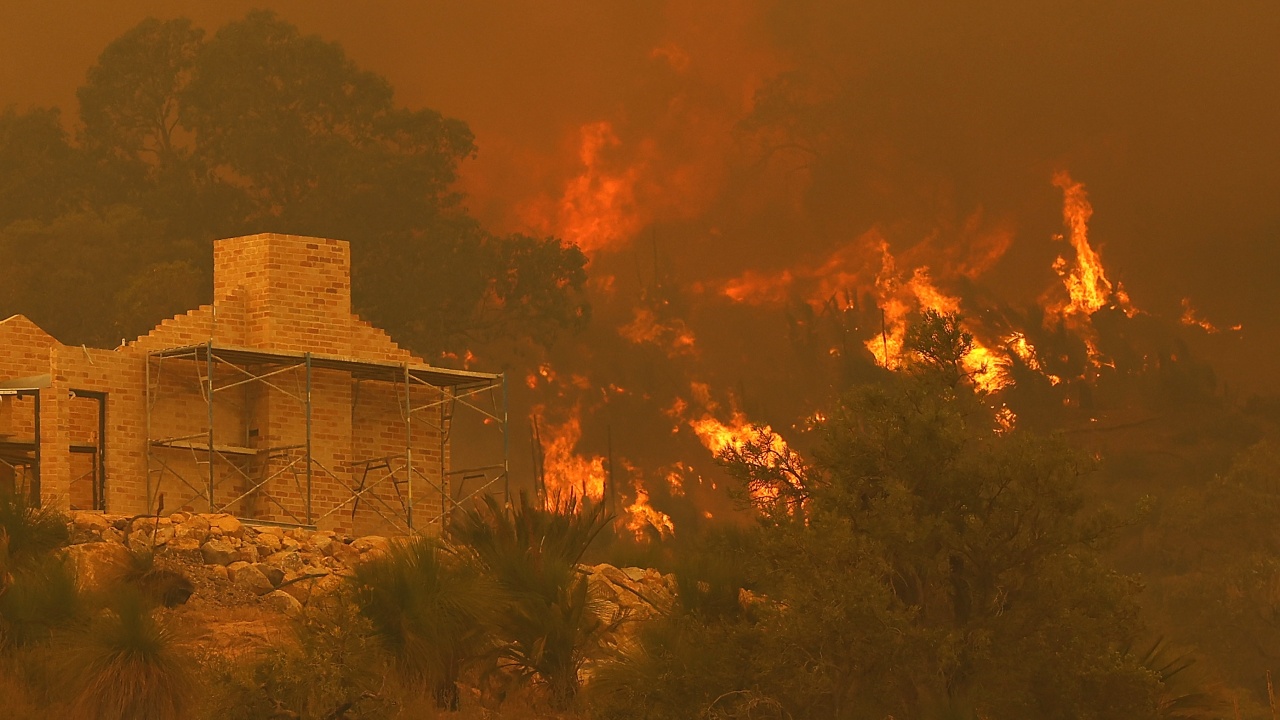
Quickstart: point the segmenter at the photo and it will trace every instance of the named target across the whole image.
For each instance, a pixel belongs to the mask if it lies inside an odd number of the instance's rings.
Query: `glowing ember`
[[[1181,302],[1183,311],[1180,319],[1182,324],[1188,326],[1198,327],[1210,334],[1216,334],[1222,331],[1221,329],[1198,315],[1189,298],[1183,298]],[[1242,329],[1242,325],[1237,324],[1227,329],[1236,333]]]
[[[1004,434],[1013,430],[1016,424],[1017,416],[1007,405],[1002,405],[996,412],[995,416],[996,424],[995,430],[997,434]]]
[[[652,344],[664,348],[669,356],[690,355],[695,352],[695,339],[692,332],[681,319],[677,318],[664,322],[659,320],[651,309],[641,307],[635,310],[633,321],[619,328],[618,333],[635,344]]]

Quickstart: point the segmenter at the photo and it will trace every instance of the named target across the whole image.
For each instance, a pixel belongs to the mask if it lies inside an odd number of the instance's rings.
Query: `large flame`
[[[961,308],[960,299],[942,292],[933,284],[927,267],[916,268],[907,282],[902,282],[896,271],[896,264],[886,242],[882,247],[882,269],[876,280],[879,306],[882,312],[882,327],[880,335],[866,341],[866,346],[880,364],[887,368],[894,369],[902,366],[905,360],[903,349],[906,328],[913,311],[921,312],[931,310],[944,314],[960,314]],[[1007,386],[1010,381],[1007,371],[1008,357],[988,347],[975,337],[971,351],[962,359],[963,368],[978,388],[985,392],[995,392]]]
[[[1059,256],[1053,266],[1060,276],[1068,294],[1068,301],[1056,310],[1066,315],[1088,316],[1107,306],[1119,307],[1131,316],[1135,313],[1127,294],[1118,284],[1114,286],[1107,276],[1100,256],[1088,241],[1088,223],[1094,212],[1083,183],[1073,180],[1066,171],[1053,175],[1053,184],[1062,190],[1064,196],[1063,211],[1064,224],[1069,232],[1069,241],[1075,251],[1075,262],[1071,263],[1064,256]]]
[[[607,459],[599,455],[579,453],[578,446],[582,436],[581,405],[574,404],[567,418],[561,423],[543,424],[539,427],[542,477],[548,504],[570,494],[596,502],[604,502],[608,482],[617,483],[617,478],[611,478]],[[660,535],[667,536],[674,532],[674,524],[668,515],[652,507],[649,502],[650,495],[643,482],[641,473],[623,459],[617,464],[629,475],[633,498],[623,509],[619,523],[632,531],[638,540],[647,539],[647,526],[655,527]],[[536,418],[546,410],[542,405],[534,408]]]
[[[620,170],[612,169],[606,161],[606,153],[622,145],[610,121],[587,123],[579,129],[578,155],[582,171],[567,182],[561,195],[551,208],[540,202],[532,204],[523,211],[525,223],[547,233],[554,233],[577,245],[586,253],[593,254],[599,250],[620,247],[643,227],[645,220],[641,215],[636,200],[636,185],[642,169],[634,165]]]
[[[565,421],[555,424],[544,424],[539,427],[541,451],[542,480],[549,498],[561,497],[571,493],[579,497],[599,501],[603,499],[607,481],[606,458],[594,455],[586,456],[578,454],[577,447],[582,435],[580,406],[574,405]],[[543,414],[546,408],[539,406],[534,408],[535,417]]]

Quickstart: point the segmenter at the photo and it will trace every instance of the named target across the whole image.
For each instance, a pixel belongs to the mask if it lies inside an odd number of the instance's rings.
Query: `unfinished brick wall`
[[[50,386],[40,391],[40,451],[43,501],[56,506],[83,506],[91,497],[75,480],[84,474],[86,460],[70,450],[98,443],[97,405],[74,392],[106,393],[106,506],[112,513],[154,513],[157,492],[165,492],[167,510],[210,510],[207,498],[209,406],[205,398],[209,364],[189,358],[148,358],[148,353],[200,345],[291,355],[278,362],[296,362],[303,352],[335,361],[382,364],[381,379],[357,378],[347,369],[313,368],[311,388],[311,514],[323,528],[360,532],[394,532],[412,496],[415,526],[426,530],[441,514],[449,449],[441,441],[440,390],[410,382],[411,431],[405,429],[405,387],[402,370],[426,367],[422,360],[395,344],[386,333],[351,314],[349,245],[340,241],[265,233],[215,242],[214,302],[165,321],[135,341],[113,351],[63,346],[20,315],[0,323],[0,379],[50,374]],[[213,406],[213,442],[222,452],[214,458],[215,505],[247,518],[293,523],[306,517],[306,434],[305,371],[298,367],[272,376],[269,382],[238,382],[271,369],[215,363]],[[0,433],[34,437],[33,401],[0,404]],[[170,440],[169,447],[150,447],[149,440]],[[252,486],[270,477],[255,493]],[[365,482],[359,501],[352,500]]]

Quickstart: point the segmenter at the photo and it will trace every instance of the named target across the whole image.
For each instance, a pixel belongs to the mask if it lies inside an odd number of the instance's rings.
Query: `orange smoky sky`
[[[147,16],[191,18],[209,33],[253,8],[266,6],[307,32],[338,42],[357,63],[388,78],[408,107],[430,107],[470,123],[480,155],[463,170],[470,209],[494,229],[563,232],[612,210],[621,218],[612,229],[591,228],[605,250],[624,250],[643,236],[667,240],[671,262],[687,280],[819,266],[841,246],[879,226],[917,252],[935,252],[982,272],[998,292],[1031,298],[1045,283],[1061,224],[1060,193],[1049,180],[1063,169],[1087,186],[1095,211],[1091,227],[1110,270],[1143,305],[1177,318],[1183,298],[1192,298],[1198,312],[1222,325],[1243,324],[1247,347],[1226,357],[1243,374],[1279,353],[1280,177],[1280,4],[1269,2],[1066,3],[1019,0],[955,3],[877,0],[529,2],[119,1],[108,3],[8,0],[0,7],[0,105],[60,107],[69,127],[74,127],[76,87],[106,44]],[[753,153],[742,129],[760,106],[760,89],[790,74],[804,74],[814,94],[841,87],[840,99],[818,111],[834,115],[790,118],[845,135],[844,162],[823,164],[802,152]],[[999,249],[976,259],[953,247],[965,237],[1000,238]],[[585,197],[566,201],[575,181]]]

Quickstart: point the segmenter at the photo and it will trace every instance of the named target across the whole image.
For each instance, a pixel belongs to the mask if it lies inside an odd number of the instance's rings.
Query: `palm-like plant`
[[[8,555],[14,563],[22,563],[48,554],[66,545],[70,537],[66,516],[54,509],[35,507],[30,504],[24,494],[18,493],[0,492],[0,529],[7,537]]]
[[[154,553],[150,548],[134,549],[129,554],[129,561],[118,580],[135,588],[142,593],[143,597],[154,604],[172,608],[187,602],[194,591],[194,585],[184,574],[172,568],[157,565]]]
[[[189,662],[166,627],[156,620],[147,601],[136,588],[122,587],[110,598],[107,607],[81,630],[66,639],[63,649],[69,676],[81,683],[73,701],[75,716],[109,720],[132,720],[139,718],[162,720],[185,717],[195,688]]]
[[[432,687],[438,708],[457,710],[459,704],[458,681],[464,668],[489,650],[487,624],[499,608],[500,597],[494,584],[471,565],[454,556],[429,539],[419,539],[405,545],[394,547],[387,555],[357,566],[352,581],[356,605],[372,625],[375,636],[390,654],[401,677],[409,684]]]
[[[63,558],[51,555],[15,559],[0,543],[0,649],[12,646],[21,646],[47,639],[54,630],[71,624],[84,616],[85,602],[77,586],[73,566]]]
[[[521,676],[536,679],[547,687],[552,705],[562,709],[571,703],[579,688],[579,673],[589,650],[614,618],[602,618],[591,600],[587,579],[576,567],[588,548],[610,521],[603,505],[580,503],[573,495],[544,509],[522,492],[516,505],[506,509],[493,497],[485,497],[483,504],[456,514],[452,530],[453,539],[470,550],[476,560],[499,583],[507,598],[494,626],[503,644],[499,651],[501,663]]]

